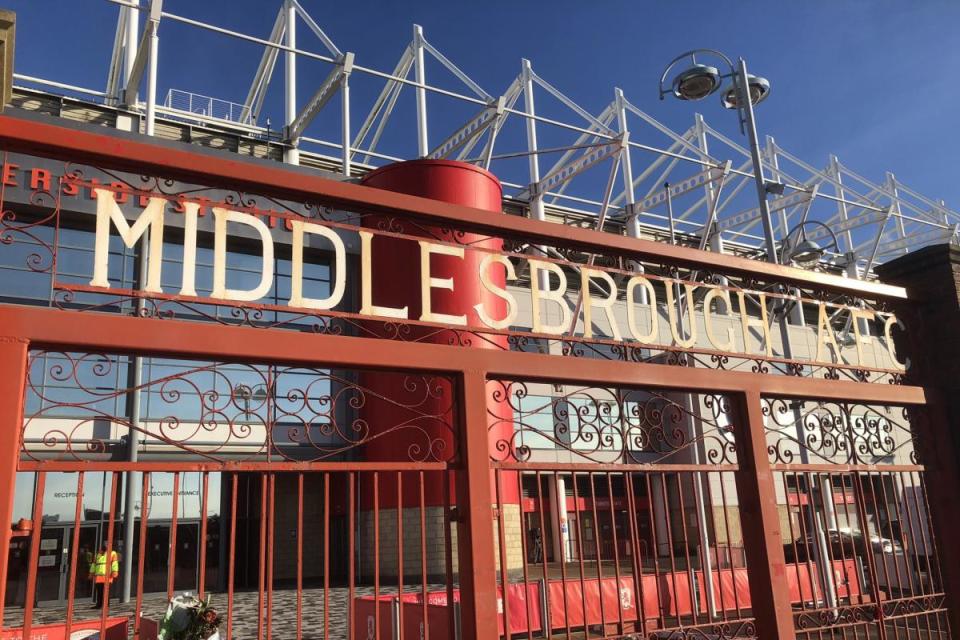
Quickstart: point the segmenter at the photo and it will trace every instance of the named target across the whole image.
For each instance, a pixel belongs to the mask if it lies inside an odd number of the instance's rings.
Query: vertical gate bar
[[[421,612],[424,623],[424,640],[429,640],[428,594],[426,530],[425,501],[425,495],[424,470],[419,470],[418,476],[419,514],[420,524],[420,546],[421,568],[421,595],[422,601]],[[454,603],[448,602],[447,604],[448,608],[452,608]]]
[[[541,473],[538,469],[535,474],[537,491],[537,508],[541,534],[542,544],[542,584],[545,591],[546,605],[546,617],[543,623],[544,634],[547,638],[552,636],[552,608],[553,604],[550,599],[549,588],[549,564],[546,543],[547,542],[544,513],[544,503],[542,489],[542,480]],[[553,537],[551,534],[550,539],[552,548]]]
[[[852,483],[852,476],[848,474],[844,474],[844,499],[843,503],[845,516],[848,523],[852,522],[849,504],[850,501],[846,493],[846,478],[851,478],[851,491],[853,490]],[[858,596],[856,604],[851,596],[850,601],[851,606],[855,604],[864,605],[864,592],[866,585],[860,583]],[[862,573],[859,569],[859,565],[862,561],[854,555],[853,562],[854,560],[857,580],[859,584]],[[854,640],[860,640],[859,627],[863,625],[857,625],[853,627],[854,636]]]
[[[138,569],[136,591],[135,618],[134,624],[135,634],[135,640],[139,640],[143,597],[144,571],[149,514],[150,471],[141,473],[142,480],[140,530],[138,554]]]
[[[672,592],[668,591],[671,603],[677,616],[677,624],[680,629],[684,627],[683,621],[679,614],[680,609],[679,602],[679,590],[677,580],[678,569],[676,564],[675,549],[676,544],[674,539],[668,487],[670,476],[666,473],[660,473],[660,490],[664,511],[667,539],[667,546],[670,568],[671,583],[673,588]]]
[[[348,625],[349,640],[354,640],[355,636],[355,569],[356,565],[355,548],[355,531],[356,527],[355,512],[356,493],[355,480],[355,472],[351,471],[347,473],[348,481],[348,595],[349,601],[348,608],[349,612]]]
[[[451,492],[451,472],[445,471],[442,475],[444,498],[443,520],[444,530],[445,558],[445,579],[448,607],[447,606],[448,638],[456,638],[457,633],[456,622],[457,617],[454,602],[453,569],[452,534],[453,518],[452,520],[453,499]]]
[[[894,499],[893,503],[896,511],[900,535],[895,539],[892,522],[890,522],[891,540],[893,541],[892,552],[895,564],[900,565],[896,544],[899,544],[904,563],[903,568],[908,574],[907,578],[910,586],[910,597],[915,600],[917,596],[917,584],[914,578],[919,579],[913,563],[909,559],[903,535],[904,520],[900,496],[905,496],[905,491],[902,487],[901,481],[901,474],[897,472],[889,472],[888,475],[891,479],[893,485]],[[918,636],[924,634],[920,624],[929,622],[929,617],[921,613],[913,618]],[[924,595],[922,584],[919,584],[921,595]],[[908,528],[913,527],[908,518],[907,523]],[[929,625],[927,632],[928,638],[930,633]]]
[[[265,579],[266,575],[266,552],[268,493],[268,473],[260,473],[260,504],[258,558],[258,593],[257,616],[257,640],[262,640],[264,636]]]
[[[561,532],[558,538],[560,547],[557,551],[558,555],[558,561],[560,566],[564,611],[564,623],[567,640],[571,639],[572,628],[570,618],[569,596],[567,587],[568,583],[568,577],[565,545],[569,538],[565,541],[562,532],[562,528],[565,524],[560,522],[560,510],[559,505],[561,500],[565,501],[567,496],[559,494],[558,487],[559,472],[555,471],[551,475],[550,480],[554,492],[557,497],[557,501],[558,509],[556,514],[552,514],[553,518],[551,524],[561,528]],[[570,526],[567,522],[565,526]]]
[[[32,510],[33,528],[31,535],[27,568],[27,582],[24,599],[23,638],[32,638],[31,632],[38,573],[37,569],[40,546],[40,539],[42,531],[42,517],[45,488],[46,472],[39,472],[36,474],[35,493]]]
[[[852,600],[850,597],[847,556],[845,546],[842,542],[839,545],[840,557],[840,561],[847,590],[847,598],[852,605]],[[834,491],[834,478],[839,477],[840,481],[842,499],[845,504],[846,498],[846,494],[844,490],[843,476],[838,476],[833,473],[826,473],[826,482],[820,481],[819,487],[829,486],[832,494]],[[835,563],[837,559],[833,557],[832,549],[831,547],[830,559],[831,569],[835,576],[833,582],[835,586],[836,601],[840,604],[840,584],[836,577],[836,570]],[[841,627],[842,639],[847,640],[848,627]],[[833,505],[835,520],[837,515],[836,500],[832,495],[830,499]],[[855,558],[856,553],[855,544],[851,551]],[[836,524],[839,532],[839,522],[837,519]],[[865,539],[865,546],[868,541]]]
[[[930,534],[935,552],[943,554],[937,567],[941,577],[941,590],[946,594],[947,612],[951,629],[954,633],[960,631],[960,545],[954,544],[936,545],[935,532],[951,535],[960,530],[960,509],[956,509],[956,497],[960,487],[960,470],[955,459],[956,446],[956,425],[957,417],[952,411],[948,413],[948,405],[941,391],[926,386],[927,405],[922,413],[918,411],[910,415],[911,429],[923,433],[916,440],[919,456],[925,468],[925,493],[930,521]]]
[[[929,538],[929,542],[933,552],[931,557],[935,559],[934,566],[936,568],[938,578],[937,583],[939,587],[936,591],[941,592],[945,590],[945,586],[941,568],[940,556],[938,549],[938,545],[935,534],[934,522],[932,520],[930,503],[926,486],[925,473],[918,473],[919,486],[920,486],[926,512]],[[933,580],[932,571],[928,566],[928,572],[931,572],[931,580]]]
[[[198,585],[198,592],[200,600],[204,599],[205,591],[206,558],[207,538],[208,491],[209,487],[209,472],[205,471],[202,474],[200,528],[200,547]]]
[[[868,574],[870,579],[872,600],[874,605],[877,609],[879,621],[878,629],[878,633],[881,640],[885,639],[886,635],[886,631],[882,619],[882,600],[880,596],[875,563],[871,552],[867,555]],[[858,519],[861,525],[861,529],[868,532],[868,522],[861,473],[854,473],[855,504],[857,505]]]
[[[638,511],[637,511],[634,487],[634,473],[625,471],[625,489],[628,507],[629,526],[633,570],[634,590],[637,609],[637,615],[642,637],[646,637],[647,633],[643,580],[643,560],[639,538],[639,530],[637,524]]]
[[[758,635],[766,640],[787,640],[795,637],[793,618],[789,589],[786,580],[784,555],[780,531],[776,493],[769,460],[760,393],[752,389],[736,396],[739,405],[734,426],[738,449],[739,469],[736,473],[739,497],[741,504],[740,514],[750,576],[751,601],[756,621]]]
[[[582,518],[580,517],[577,475],[574,470],[571,474],[571,482],[573,490],[574,506],[574,510],[576,514],[576,527],[577,531],[576,540],[576,546],[578,558],[579,576],[581,591],[581,597],[583,609],[584,637],[590,639],[589,625],[587,623],[587,589],[585,579],[585,570],[582,543],[582,531],[581,524]],[[569,526],[569,514],[568,516],[568,528]]]
[[[876,475],[881,491],[881,499],[883,503],[883,512],[887,524],[886,531],[877,517],[877,532],[879,538],[887,537],[887,533],[892,539],[892,526],[889,509],[890,502],[887,490],[886,481],[889,475],[885,473]],[[887,557],[881,547],[880,556],[886,569],[888,576],[887,580],[888,588],[892,585],[891,579],[896,578],[896,588],[901,593],[897,594],[902,597],[904,584],[898,564],[894,556],[893,569],[891,573]],[[875,510],[878,516],[880,512],[877,504],[876,493],[874,489],[874,497]]]
[[[238,483],[239,476],[236,472],[231,475],[231,491],[229,543],[229,553],[227,554],[228,568],[227,599],[227,621],[226,640],[233,640],[232,629],[234,614],[234,605],[235,559],[237,554],[236,543],[237,505]]]
[[[605,473],[607,484],[607,489],[609,504],[609,510],[613,543],[614,567],[614,574],[616,583],[618,627],[618,633],[625,634],[624,623],[623,608],[621,603],[620,590],[622,588],[619,555],[619,542],[617,534],[616,512],[614,506],[614,496],[612,486],[612,472]]]
[[[268,476],[269,488],[268,504],[267,543],[267,567],[266,590],[266,625],[265,638],[271,638],[273,592],[273,586],[274,578],[273,574],[275,537],[275,484],[276,474],[271,472]]]
[[[691,490],[693,477],[692,473],[682,472],[676,473],[681,529],[681,533],[683,538],[682,547],[684,551],[687,569],[688,579],[688,588],[690,593],[691,603],[692,624],[695,626],[699,624],[697,615],[698,603],[698,593],[696,589],[695,570],[693,562],[690,554],[690,546],[684,497],[683,478],[688,477],[691,481]]]
[[[500,569],[500,599],[502,603],[504,637],[510,638],[510,614],[507,594],[509,583],[508,573],[505,529],[502,494],[502,471],[498,468],[493,469],[495,483],[496,517],[494,521],[497,528],[497,534]]]
[[[662,605],[664,601],[662,592],[660,572],[659,547],[659,542],[656,530],[656,520],[655,513],[653,508],[654,504],[653,483],[650,478],[655,474],[649,473],[645,473],[644,478],[647,492],[649,517],[652,546],[652,556],[654,572],[654,581],[657,599],[657,625],[661,627],[665,626],[665,617]]]
[[[596,504],[595,476],[592,472],[587,474],[587,478],[589,483],[591,504],[591,514],[593,517],[593,535],[594,539],[597,564],[597,589],[600,607],[601,631],[602,636],[606,636],[606,614],[603,600],[602,552],[600,541],[600,524]]]
[[[325,472],[323,477],[324,479],[324,528],[323,532],[324,540],[324,640],[329,640],[329,590],[330,586],[329,575],[330,539],[330,529],[329,525],[330,511],[329,507],[330,501],[330,497],[329,484],[330,476],[329,472]],[[300,521],[302,529],[302,515]]]
[[[372,474],[373,490],[373,510],[374,538],[373,542],[374,556],[374,608],[375,612],[374,621],[374,632],[375,640],[380,640],[380,618],[381,616],[380,607],[380,530],[379,487],[379,473],[375,470]]]
[[[719,537],[717,531],[716,505],[714,503],[711,472],[708,471],[701,476],[706,480],[700,482],[701,487],[705,487],[706,503],[709,507],[709,521],[713,529],[713,545],[712,549],[713,557],[713,570],[708,579],[712,580],[714,571],[716,573],[718,586],[716,592],[719,603],[719,610],[714,611],[714,617],[719,617],[722,621],[726,621],[728,617],[725,597],[723,591],[723,571],[719,553],[720,547]],[[722,484],[722,473],[717,476]],[[731,568],[731,579],[735,574]],[[708,548],[707,553],[712,552]],[[727,539],[729,544],[729,536]]]
[[[530,605],[530,600],[527,541],[527,530],[524,515],[523,505],[524,501],[523,496],[522,476],[521,472],[517,471],[509,475],[516,479],[517,486],[516,490],[520,500],[518,516],[520,527],[521,561],[523,580],[524,598],[528,640],[533,640],[533,632],[532,613]]]
[[[112,472],[111,477],[111,491],[108,521],[105,578],[103,585],[104,591],[103,595],[100,625],[100,637],[105,638],[107,620],[109,613],[110,592],[113,579],[112,572],[112,560],[115,550],[113,542],[116,516],[117,494],[120,472]]]
[[[920,535],[923,546],[927,576],[929,583],[930,596],[934,597],[939,590],[934,580],[933,573],[934,566],[939,568],[939,558],[935,551],[931,551],[930,547],[933,540],[932,525],[927,506],[924,511],[925,519],[921,522],[919,498],[914,496],[914,501],[917,512],[918,523],[921,527]],[[911,485],[920,490],[920,495],[924,495],[922,472],[910,472]],[[941,615],[937,613],[935,618],[938,635],[944,633],[940,623]],[[926,527],[927,535],[923,531],[923,527]],[[916,483],[914,483],[914,475],[916,475]],[[924,505],[927,502],[924,497]]]
[[[297,640],[301,640],[302,636],[302,615],[303,609],[302,605],[303,595],[302,589],[303,585],[303,573],[302,569],[303,561],[303,508],[304,486],[304,476],[301,471],[297,475],[297,530],[296,534],[297,538],[296,553],[297,562],[296,579],[296,636]],[[327,627],[326,618],[325,620],[325,634]],[[326,609],[326,598],[325,600],[325,611]]]
[[[903,507],[906,514],[907,526],[907,530],[909,533],[910,549],[916,557],[916,550],[915,548],[917,541],[916,533],[914,529],[914,519],[919,522],[918,515],[915,511],[911,512],[910,504],[910,499],[906,498],[908,490],[905,477],[910,474],[902,471],[897,474],[899,478],[900,495],[904,497],[904,503]],[[926,597],[928,594],[924,582],[919,574],[919,569],[918,565],[914,564],[914,568],[917,573],[917,582],[921,596]],[[906,558],[907,553],[907,546],[901,534],[901,544]],[[928,628],[928,634],[932,633]],[[903,532],[901,524],[901,533]],[[929,624],[929,617],[927,621]]]
[[[85,472],[81,471],[78,475],[77,484],[77,495],[75,507],[75,514],[69,562],[68,566],[70,573],[67,597],[67,608],[65,618],[65,627],[64,634],[66,638],[70,638],[73,620],[75,591],[79,551],[79,541],[81,525],[82,502],[85,476]],[[136,618],[134,624],[134,636],[138,637],[138,626]]]
[[[813,555],[810,548],[809,537],[813,535],[807,533],[807,519],[803,513],[804,506],[803,502],[805,498],[808,511],[811,507],[810,488],[806,474],[793,473],[794,491],[797,495],[798,513],[797,525],[798,531],[796,537],[794,537],[792,518],[790,522],[791,536],[793,540],[794,562],[801,599],[803,582],[800,570],[801,557],[798,547],[803,549],[803,561],[807,569],[806,574],[807,582],[809,582],[812,604],[810,608],[815,609],[819,607],[819,580],[815,580],[814,566],[811,559]],[[789,497],[790,490],[787,484],[788,471],[782,474],[785,494]],[[801,480],[806,486],[801,496]],[[805,601],[801,605],[801,609],[807,609]]]
[[[0,442],[0,490],[0,522],[5,523],[0,529],[0,543],[3,551],[0,555],[0,621],[3,617],[8,573],[10,566],[9,551],[13,530],[9,523],[13,523],[13,512],[16,489],[16,478],[21,446],[24,405],[28,373],[28,341],[19,338],[0,336],[0,368],[4,373],[0,378],[0,397],[5,398],[0,404],[0,433],[4,434]]]
[[[728,564],[730,565],[734,605],[737,619],[742,618],[743,615],[738,592],[736,588],[735,576],[737,567],[734,559],[732,542],[731,541],[731,531],[729,513],[729,506],[726,489],[726,480],[723,472],[720,472],[720,485],[721,501],[723,505],[724,528],[727,541]]]
[[[402,639],[403,635],[403,614],[404,610],[403,601],[403,524],[402,512],[403,510],[402,491],[402,471],[396,471],[397,495],[397,543],[398,565],[397,571],[398,591],[398,634]]]
[[[493,500],[491,495],[486,382],[486,372],[478,370],[463,371],[460,390],[463,410],[459,418],[459,434],[462,469],[457,474],[460,480],[457,501],[461,522],[458,544],[461,591],[461,620],[463,640],[472,640],[496,638],[498,634],[493,530],[490,523]]]
[[[178,512],[178,501],[180,490],[180,472],[175,472],[173,482],[172,504],[168,554],[168,566],[167,597],[168,601],[172,599],[175,585],[175,575],[177,544]]]
[[[884,476],[881,472],[875,475],[870,474],[870,483],[873,506],[872,510],[875,515],[875,525],[878,538],[883,537],[884,532],[879,522],[880,508],[878,500],[883,500],[884,515],[889,519],[884,482]],[[895,566],[892,573],[885,556],[881,552],[880,557],[883,563],[886,590],[888,598],[893,598],[892,584],[893,579],[897,577],[897,586],[900,587],[899,572]],[[878,612],[880,622],[885,628],[887,624],[885,612],[880,601],[878,604]],[[901,636],[899,625],[894,621],[893,628],[895,640],[900,640]],[[880,484],[881,494],[879,497],[876,488],[876,484]],[[870,554],[876,564],[876,556],[871,550]]]

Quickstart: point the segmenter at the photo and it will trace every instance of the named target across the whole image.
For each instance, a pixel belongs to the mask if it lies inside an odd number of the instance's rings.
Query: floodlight
[[[817,264],[825,253],[825,249],[813,240],[808,239],[804,239],[794,247],[788,250],[786,256],[787,261],[806,268]]]
[[[673,92],[676,97],[683,100],[701,100],[716,91],[720,85],[720,75],[717,68],[701,64],[694,64],[693,66],[679,74],[673,81]]]
[[[764,78],[758,76],[748,75],[747,80],[750,100],[753,105],[756,105],[763,101],[770,93],[770,82]],[[735,82],[727,86],[723,92],[721,101],[724,107],[730,109],[734,109],[738,108],[738,95]]]

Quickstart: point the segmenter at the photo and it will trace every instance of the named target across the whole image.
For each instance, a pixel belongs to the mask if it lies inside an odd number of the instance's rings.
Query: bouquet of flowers
[[[221,619],[217,611],[210,606],[210,597],[202,601],[189,593],[173,598],[169,604],[163,620],[160,625],[158,640],[219,640],[219,627]]]

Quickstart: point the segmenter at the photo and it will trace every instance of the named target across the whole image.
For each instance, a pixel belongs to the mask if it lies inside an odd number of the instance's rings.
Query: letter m
[[[108,272],[110,225],[113,223],[126,247],[133,248],[149,226],[149,261],[146,281],[143,292],[161,293],[160,281],[162,261],[164,214],[167,202],[164,198],[153,197],[132,226],[129,225],[115,199],[113,191],[102,188],[94,189],[97,202],[96,233],[93,279],[89,282],[91,286],[110,288]]]

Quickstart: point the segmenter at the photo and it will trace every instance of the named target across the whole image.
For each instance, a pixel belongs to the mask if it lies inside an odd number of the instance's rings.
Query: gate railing
[[[342,483],[348,509],[318,518],[324,528],[346,518],[346,565],[374,579],[372,598],[331,605],[334,585],[324,585],[321,607],[296,578],[296,620],[349,608],[347,633],[363,638],[355,607],[365,607],[374,637],[410,636],[409,625],[459,630],[466,639],[562,630],[594,637],[646,635],[787,638],[830,631],[883,637],[947,637],[957,621],[958,550],[934,542],[947,525],[958,479],[912,416],[943,422],[927,390],[908,384],[892,337],[903,329],[888,306],[905,298],[903,289],[435,202],[227,157],[0,116],[5,182],[30,158],[43,160],[23,175],[37,187],[25,194],[4,185],[0,252],[14,250],[3,271],[23,280],[38,306],[0,305],[0,398],[0,464],[0,518],[13,523],[16,483],[36,474],[36,484],[52,486],[53,474],[75,473],[73,524],[82,505],[76,484],[100,473],[107,545],[115,539],[120,492],[132,487],[148,507],[169,473],[175,497],[187,473],[201,474],[196,526],[209,525],[210,481],[219,474],[222,502],[249,499],[251,558],[233,557],[241,542],[230,539],[231,567],[258,564],[252,620],[258,635],[275,635],[270,553],[293,553],[297,573],[305,566],[304,524],[277,528],[275,503],[308,501]],[[94,257],[91,208],[103,203],[134,219],[152,198],[166,199],[178,212],[216,207],[259,219],[280,237],[302,221],[351,237],[435,245],[478,261],[490,255],[519,267],[518,286],[529,288],[545,271],[581,282],[580,301],[612,335],[599,338],[588,321],[560,331],[534,326],[510,329],[378,316],[356,300],[332,309],[291,308],[287,301],[246,302],[143,290],[150,261],[106,273],[124,285],[106,289],[82,269]],[[45,490],[36,491],[26,526],[4,531],[3,543],[26,544],[28,596],[21,601],[23,628],[40,623],[35,598],[45,531]],[[170,512],[139,519],[149,541],[152,520],[167,528],[167,593],[177,589],[175,536],[184,512],[173,499]],[[785,341],[770,325],[799,304],[813,326],[787,326],[806,346],[806,358],[784,358]],[[127,371],[103,385],[111,353],[140,361],[147,378],[126,382]],[[878,552],[845,548],[840,512],[851,511],[846,527],[883,540]],[[373,530],[372,564],[356,559],[363,519]],[[142,439],[144,456],[133,463],[117,453],[132,432]],[[924,551],[922,566],[902,567],[894,544]],[[200,218],[198,250],[214,249],[211,216]],[[380,594],[382,575],[416,589]],[[746,566],[723,566],[736,546],[743,546]],[[77,534],[66,549],[74,568],[82,557]],[[330,251],[309,254],[335,273]],[[0,557],[0,575],[10,577],[12,556]],[[617,290],[614,307],[590,304]],[[232,601],[227,608],[231,626],[243,615]],[[106,259],[135,258],[122,247]],[[322,559],[333,563],[339,554],[325,546]],[[422,569],[412,583],[403,565]],[[320,384],[319,393],[291,379]],[[419,388],[426,404],[409,401]],[[174,371],[170,361],[193,362]]]

